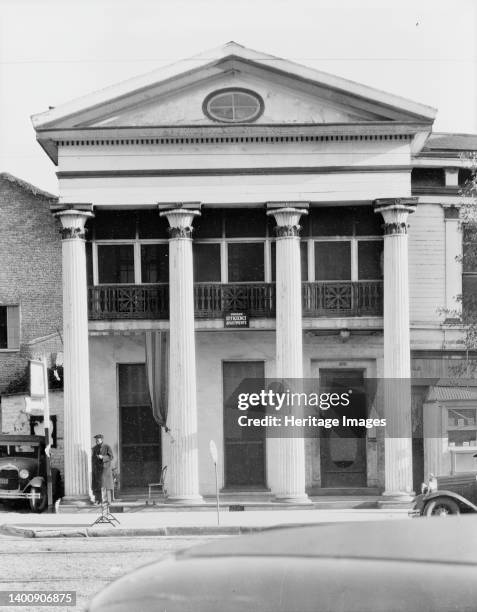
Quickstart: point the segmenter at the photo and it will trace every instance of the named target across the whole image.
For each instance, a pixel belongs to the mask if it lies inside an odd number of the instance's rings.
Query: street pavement
[[[240,512],[221,511],[218,520],[216,511],[156,512],[152,511],[144,512],[133,511],[115,514],[119,524],[115,527],[108,524],[97,525],[94,530],[94,535],[169,535],[207,535],[219,533],[228,534],[238,533],[242,530],[259,529],[281,525],[321,523],[331,523],[345,521],[366,521],[407,519],[407,509],[386,510],[382,509],[363,509],[353,508],[342,510],[301,510],[297,509],[285,510],[252,510]],[[20,535],[23,529],[26,537],[38,537],[43,533],[51,536],[71,533],[76,530],[82,535],[89,535],[84,531],[89,528],[99,515],[90,512],[82,513],[40,514],[9,512],[1,512],[0,517],[0,532]]]
[[[98,536],[166,536],[209,535],[220,534],[229,535],[281,525],[323,523],[349,521],[366,521],[408,519],[407,509],[355,509],[312,510],[308,509],[272,510],[249,510],[240,512],[220,511],[219,520],[215,511],[150,511],[142,512],[137,510],[115,514],[119,524],[112,526],[108,524],[92,525],[99,515],[91,512],[82,512],[52,514],[44,513],[40,515],[30,513],[4,512],[0,513],[0,533],[28,537],[50,537],[75,536],[79,537]]]
[[[90,512],[47,514],[0,511],[0,590],[35,591],[77,591],[77,605],[51,608],[57,610],[83,611],[89,599],[110,582],[137,567],[156,560],[174,551],[228,535],[212,535],[217,528],[217,514],[212,511],[141,511],[137,510],[116,514],[121,524],[116,528],[100,525],[94,534],[87,529],[98,515]],[[350,521],[409,520],[406,510],[360,509],[324,510],[320,509],[264,510],[247,510],[239,513],[223,510],[220,514],[220,525],[224,534],[238,533],[237,529],[261,529],[282,524],[302,524]],[[20,609],[24,612],[42,612],[49,607],[1,607],[0,611]],[[167,530],[176,531],[174,537],[167,536]],[[73,532],[82,537],[67,537]],[[101,534],[109,537],[86,537]]]
[[[68,610],[72,612],[84,611],[87,603],[92,596],[113,580],[142,565],[158,560],[162,557],[175,551],[212,540],[217,537],[135,538],[123,537],[75,539],[58,538],[54,539],[27,539],[0,535],[0,591],[75,591],[77,603],[75,607],[69,606],[48,607],[50,606],[0,607],[1,612],[44,612],[48,610],[62,612]]]

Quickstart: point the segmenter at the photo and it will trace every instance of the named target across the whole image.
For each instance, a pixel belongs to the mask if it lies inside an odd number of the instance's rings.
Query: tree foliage
[[[461,342],[465,351],[465,359],[453,367],[453,375],[471,377],[477,373],[477,230],[477,152],[469,152],[461,156],[466,168],[470,169],[470,175],[460,191],[462,202],[459,208],[459,219],[463,234],[463,253],[460,259],[465,277],[466,273],[475,273],[475,284],[472,278],[466,277],[473,282],[463,282],[463,293],[456,298],[460,303],[460,308],[455,310],[442,310],[447,319],[462,330],[462,337]]]

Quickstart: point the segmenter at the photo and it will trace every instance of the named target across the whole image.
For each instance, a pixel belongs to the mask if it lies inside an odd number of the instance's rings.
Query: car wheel
[[[458,504],[451,499],[435,499],[428,503],[426,507],[424,512],[425,516],[441,516],[456,515],[460,514],[460,510]]]
[[[41,493],[39,498],[30,499],[29,502],[30,509],[34,512],[39,513],[43,512],[46,508],[48,503],[47,496],[47,490],[45,484],[43,484],[39,487],[32,487],[30,491],[37,493]]]

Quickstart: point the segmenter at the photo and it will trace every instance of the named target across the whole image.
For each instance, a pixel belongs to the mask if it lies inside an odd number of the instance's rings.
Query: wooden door
[[[160,427],[154,420],[148,392],[145,365],[141,364],[120,364],[118,368],[119,386],[120,438],[120,478],[121,490],[138,488],[146,490],[149,483],[158,481],[161,470],[161,438]]]
[[[320,369],[320,392],[330,392],[343,393],[353,389],[353,398],[349,407],[337,406],[326,411],[326,418],[337,418],[340,422],[339,426],[323,430],[320,441],[321,479],[321,487],[326,488],[342,488],[365,487],[367,483],[366,442],[366,429],[362,427],[343,427],[342,422],[343,416],[356,419],[367,418],[367,405],[363,382],[363,370],[325,369]]]
[[[224,430],[224,446],[225,488],[246,489],[265,488],[265,429],[261,427],[238,427],[237,422],[238,415],[245,414],[237,409],[237,398],[239,393],[259,391],[263,387],[264,381],[264,362],[223,362]],[[254,380],[251,384],[244,385],[244,380]]]

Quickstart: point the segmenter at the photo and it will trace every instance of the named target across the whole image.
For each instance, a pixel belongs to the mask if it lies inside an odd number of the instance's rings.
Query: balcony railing
[[[199,318],[221,318],[225,313],[239,311],[246,312],[253,317],[275,317],[275,283],[263,283],[243,284],[239,283],[229,284],[216,283],[212,284],[199,283],[194,286],[194,300],[195,316]]]
[[[383,281],[334,282],[324,282],[306,282],[302,284],[302,294],[303,316],[310,317],[376,316],[381,316],[383,309]]]
[[[308,282],[302,283],[303,316],[308,317],[381,316],[383,307],[383,281],[360,281],[358,282]],[[104,285],[88,287],[89,319],[94,320],[137,319],[169,319],[169,286],[165,285]],[[275,283],[228,284],[214,283],[196,283],[194,287],[194,306],[196,318],[220,319],[225,313],[239,311],[248,313],[250,317],[260,317],[271,318],[275,317]]]
[[[89,286],[88,291],[88,302],[89,318],[93,320],[136,319],[168,319],[169,313],[169,286],[165,284],[161,285],[109,285]]]

